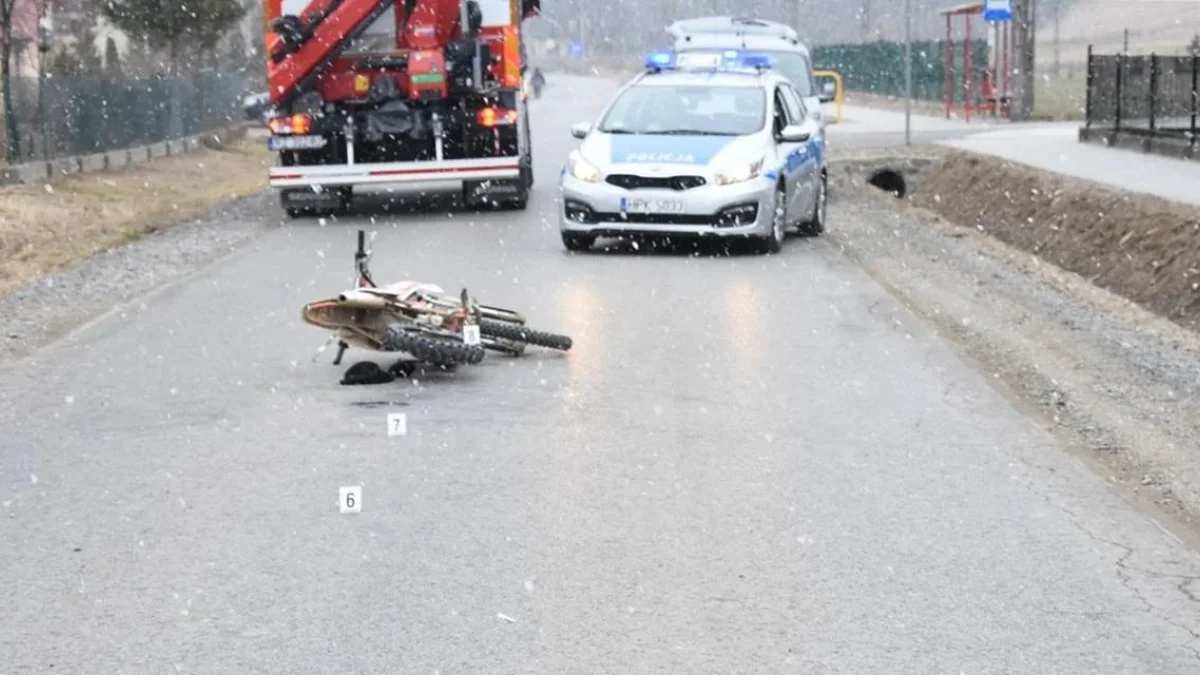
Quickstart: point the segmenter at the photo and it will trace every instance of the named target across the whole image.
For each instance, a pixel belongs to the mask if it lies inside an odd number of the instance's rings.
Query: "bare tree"
[[[8,163],[15,163],[20,156],[19,139],[12,92],[11,80],[12,74],[11,70],[15,33],[14,21],[19,0],[0,0],[0,28],[3,32],[0,44],[0,79],[2,79],[2,91],[6,134],[5,157]]]
[[[860,41],[865,42],[870,41],[871,26],[873,13],[872,0],[861,0],[861,6],[859,11],[860,31]]]
[[[1016,50],[1013,79],[1013,98],[1014,102],[1012,118],[1015,121],[1027,121],[1031,119],[1034,111],[1035,85],[1034,73],[1035,59],[1035,40],[1037,20],[1035,0],[1015,0],[1014,5],[1013,29],[1015,33],[1015,46]]]

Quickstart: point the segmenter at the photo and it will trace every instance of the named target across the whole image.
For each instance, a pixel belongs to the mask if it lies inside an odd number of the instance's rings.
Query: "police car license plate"
[[[303,136],[273,136],[268,138],[268,148],[272,151],[311,149],[319,149],[325,147],[327,140],[323,136],[309,135]]]
[[[654,199],[650,200],[638,199],[629,199],[623,200],[622,209],[627,213],[650,214],[675,214],[684,212],[684,203],[679,200],[662,200]]]

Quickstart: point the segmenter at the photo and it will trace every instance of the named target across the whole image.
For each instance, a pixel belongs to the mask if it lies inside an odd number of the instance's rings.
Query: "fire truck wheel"
[[[353,211],[353,187],[343,187],[338,189],[338,198],[339,202],[336,211],[338,215],[348,214]]]
[[[531,163],[524,159],[521,164],[520,173],[520,185],[517,195],[511,199],[505,201],[500,204],[501,208],[508,210],[525,210],[527,206],[532,184],[532,168]]]
[[[281,194],[281,202],[288,217],[294,219],[304,217],[326,217],[336,215],[342,215],[351,213],[353,209],[353,187],[348,187],[334,188],[337,199],[337,205],[333,207],[327,206],[320,207],[304,206],[291,206],[286,195]]]
[[[524,117],[524,130],[526,139],[526,146],[525,161],[529,168],[527,182],[527,187],[532,188],[534,184],[534,180],[532,154],[532,137],[530,133],[528,111]]]

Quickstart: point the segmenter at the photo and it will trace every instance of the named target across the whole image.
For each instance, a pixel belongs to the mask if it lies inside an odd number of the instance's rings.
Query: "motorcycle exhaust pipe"
[[[338,296],[338,301],[340,305],[346,306],[359,309],[384,309],[388,303],[384,298],[374,294],[358,291],[348,291]]]

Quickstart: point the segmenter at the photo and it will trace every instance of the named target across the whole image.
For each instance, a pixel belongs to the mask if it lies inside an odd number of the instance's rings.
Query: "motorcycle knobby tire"
[[[467,364],[478,364],[484,359],[486,352],[481,345],[471,345],[449,338],[436,338],[406,329],[403,325],[394,324],[388,328],[383,345],[386,350],[405,352],[421,361],[439,366],[445,366]]]
[[[531,329],[521,325],[485,320],[480,322],[481,333],[487,336],[516,341],[557,350],[568,351],[574,343],[570,337]]]

